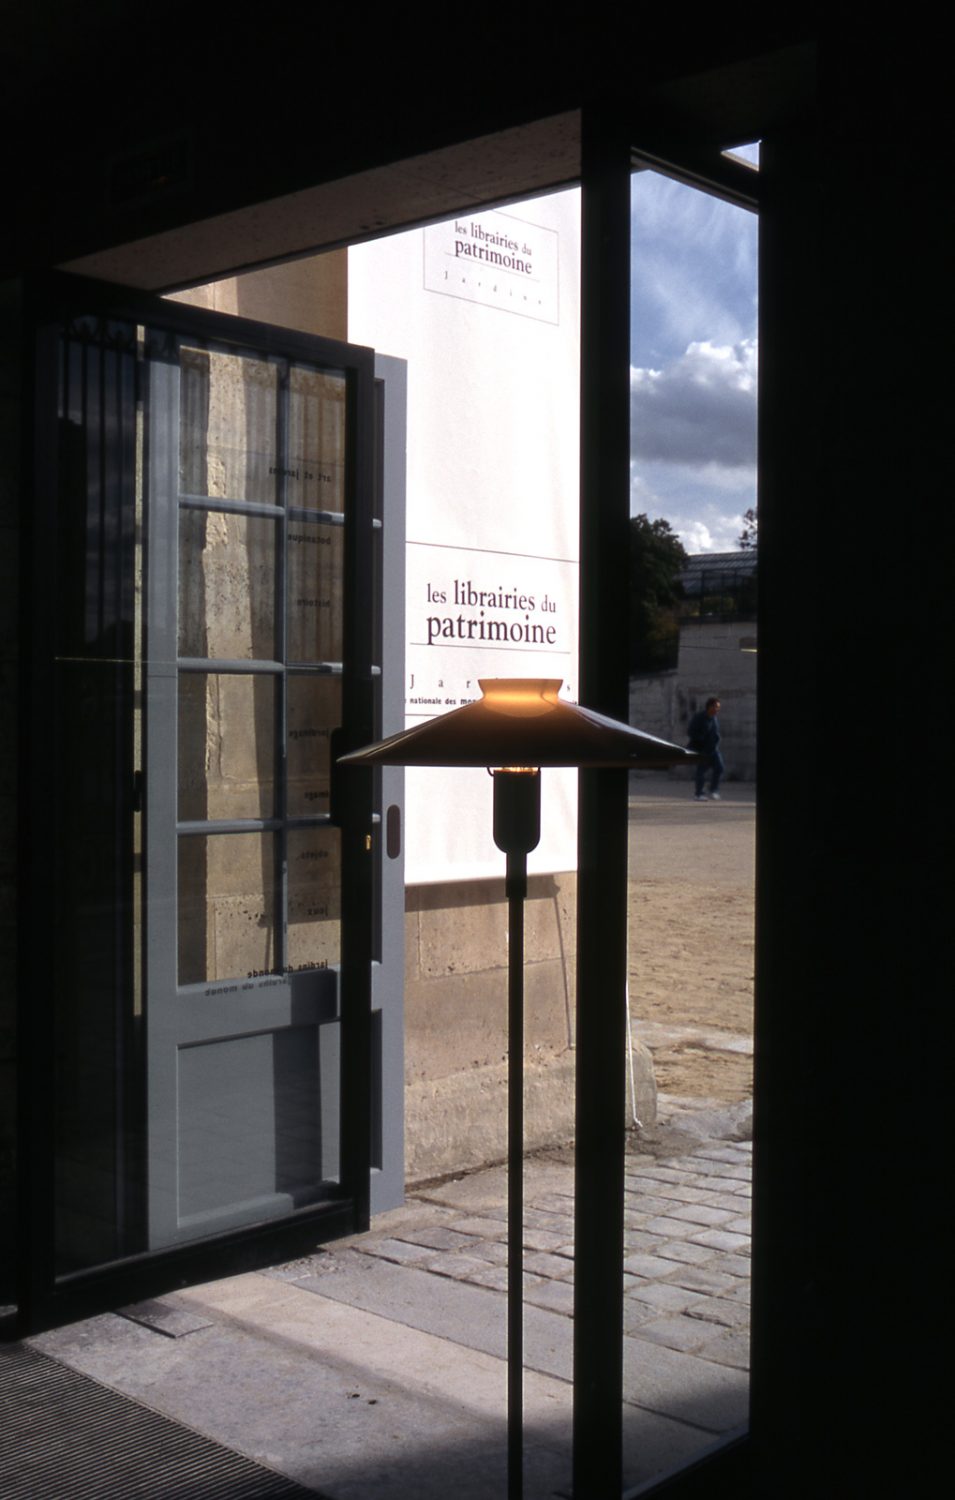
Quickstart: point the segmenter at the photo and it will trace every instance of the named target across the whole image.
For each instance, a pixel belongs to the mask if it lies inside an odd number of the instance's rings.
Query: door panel
[[[340,1196],[343,1191],[339,1123],[342,840],[330,806],[328,747],[342,720],[346,621],[343,586],[346,533],[357,528],[360,502],[345,454],[371,442],[373,391],[367,382],[364,411],[344,369],[235,350],[186,336],[148,364],[146,533],[160,572],[147,571],[145,745],[147,798],[147,1236],[150,1249],[272,1217]],[[176,608],[165,594],[168,560],[176,558]],[[176,902],[165,900],[172,879]]]

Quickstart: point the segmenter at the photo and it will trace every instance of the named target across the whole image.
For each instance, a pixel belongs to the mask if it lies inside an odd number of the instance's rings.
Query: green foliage
[[[629,651],[631,672],[662,671],[676,665],[679,645],[679,603],[682,598],[682,588],[678,576],[688,557],[679,539],[664,519],[651,520],[643,513],[630,519],[630,598]]]
[[[758,542],[758,511],[752,507],[747,509],[743,516],[744,526],[738,540],[740,548],[745,550],[756,549]]]

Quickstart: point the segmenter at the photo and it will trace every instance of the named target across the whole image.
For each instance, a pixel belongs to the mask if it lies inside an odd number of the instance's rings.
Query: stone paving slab
[[[495,1219],[480,1217],[464,1217],[454,1220],[455,1229],[462,1234],[479,1238],[498,1238],[505,1241],[507,1237],[506,1215],[503,1219]]]
[[[749,1379],[744,1370],[730,1368],[695,1354],[685,1353],[661,1345],[653,1346],[646,1341],[641,1328],[639,1336],[624,1336],[624,1395],[626,1401],[670,1416],[714,1433],[727,1432],[744,1424],[748,1417]]]
[[[506,1348],[506,1299],[501,1293],[473,1283],[435,1277],[423,1269],[365,1258],[354,1251],[340,1253],[336,1250],[321,1258],[325,1265],[314,1274],[302,1276],[296,1283],[303,1289],[388,1318],[503,1359]],[[569,1317],[528,1305],[525,1309],[525,1360],[530,1367],[569,1381],[572,1367],[572,1324]],[[535,1291],[554,1286],[565,1296],[573,1291],[566,1283],[541,1282],[525,1298],[532,1302]]]
[[[459,1231],[440,1226],[428,1227],[420,1228],[414,1227],[402,1232],[400,1238],[409,1243],[425,1246],[435,1250],[454,1250],[473,1243],[473,1238]]]
[[[634,1254],[625,1257],[623,1265],[625,1271],[646,1279],[668,1277],[673,1275],[676,1270],[674,1262],[651,1252]]]
[[[750,1257],[731,1252],[724,1252],[713,1258],[710,1263],[713,1269],[740,1278],[745,1278],[748,1286],[751,1273],[751,1262]]]
[[[485,1263],[476,1270],[468,1274],[465,1279],[471,1282],[503,1292],[507,1290],[509,1283],[509,1268],[504,1265],[493,1266]],[[524,1271],[522,1278],[523,1291],[525,1295],[545,1280],[541,1277]],[[447,1267],[440,1267],[441,1274],[448,1274]],[[452,1268],[451,1275],[455,1274]]]
[[[742,1371],[749,1371],[749,1339],[746,1333],[733,1332],[725,1334],[707,1343],[705,1350],[707,1360],[721,1363]]]
[[[748,1253],[750,1246],[750,1237],[746,1234],[732,1232],[724,1229],[704,1231],[692,1237],[692,1242],[719,1250],[728,1250],[740,1253]]]
[[[525,1270],[537,1275],[546,1276],[556,1280],[563,1280],[574,1277],[574,1264],[571,1258],[545,1252],[535,1253],[525,1253],[523,1262]]]
[[[683,1205],[669,1210],[669,1216],[674,1219],[707,1226],[718,1226],[726,1224],[728,1220],[738,1215],[738,1205],[734,1205],[733,1209],[717,1208],[698,1202]]]
[[[411,1241],[388,1237],[382,1237],[370,1242],[365,1252],[403,1264],[421,1264],[434,1258],[433,1248]]]
[[[688,1227],[685,1222],[670,1215],[651,1218],[645,1226],[649,1232],[662,1237],[675,1238],[687,1232]],[[691,1237],[696,1240],[696,1235]]]
[[[672,1315],[646,1322],[639,1327],[638,1338],[684,1353],[705,1355],[706,1345],[719,1335],[720,1329],[715,1325],[710,1325],[675,1311]]]
[[[150,1299],[126,1306],[119,1311],[120,1316],[152,1329],[170,1338],[180,1338],[210,1326],[210,1320],[199,1315],[190,1307],[177,1301],[175,1294],[156,1299]]]
[[[686,1181],[679,1183],[661,1182],[655,1179],[646,1179],[646,1194],[651,1194],[666,1207],[668,1200],[676,1200],[682,1203],[710,1202],[717,1196],[711,1189],[692,1186],[689,1176]],[[645,1202],[644,1189],[641,1180],[637,1180],[633,1189],[628,1185],[626,1196],[627,1203],[636,1205]]]
[[[642,1287],[636,1288],[627,1294],[628,1299],[645,1304],[656,1312],[664,1312],[681,1313],[702,1299],[700,1294],[669,1283],[656,1281],[647,1283]]]
[[[571,1228],[569,1241],[564,1232],[524,1225],[523,1242],[525,1247],[532,1250],[551,1251],[561,1250],[569,1248],[572,1254],[573,1232],[573,1225]]]
[[[725,1209],[735,1214],[748,1210],[748,1203],[743,1194],[735,1192],[727,1192],[706,1192],[688,1201],[718,1209]]]
[[[751,1284],[749,1280],[737,1279],[735,1287],[731,1290],[725,1293],[726,1298],[738,1301],[748,1306],[751,1304]]]
[[[710,1294],[719,1297],[731,1295],[738,1286],[738,1279],[730,1275],[714,1271],[708,1267],[684,1267],[670,1274],[668,1283],[696,1292]]]
[[[749,1307],[744,1303],[721,1297],[707,1297],[695,1305],[689,1306],[686,1310],[688,1317],[715,1323],[739,1331],[748,1330],[750,1321]]]
[[[574,1290],[571,1283],[564,1281],[550,1281],[542,1280],[529,1291],[525,1291],[524,1300],[536,1307],[547,1309],[561,1314],[569,1319],[573,1317],[574,1307]]]
[[[716,1254],[708,1247],[695,1244],[689,1241],[679,1240],[668,1240],[661,1243],[658,1237],[651,1237],[654,1242],[654,1254],[663,1259],[680,1263],[699,1266],[713,1262]]]

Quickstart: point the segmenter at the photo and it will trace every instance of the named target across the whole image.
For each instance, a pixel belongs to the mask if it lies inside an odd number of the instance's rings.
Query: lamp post
[[[542,767],[610,767],[638,769],[662,768],[699,759],[693,753],[558,697],[561,679],[482,679],[481,699],[339,758],[344,765],[486,766],[494,776],[493,835],[496,846],[506,854],[506,892],[508,907],[508,1201],[507,1356],[508,1500],[520,1500],[523,1490],[522,1398],[523,1394],[523,986],[524,906],[527,884],[527,854],[537,846],[540,833],[540,771]]]

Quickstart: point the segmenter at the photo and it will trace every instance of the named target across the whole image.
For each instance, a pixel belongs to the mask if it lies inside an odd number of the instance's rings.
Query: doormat
[[[103,1385],[22,1344],[0,1344],[0,1494],[7,1500],[171,1500],[314,1500],[318,1492],[307,1489]]]

